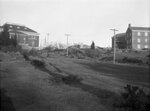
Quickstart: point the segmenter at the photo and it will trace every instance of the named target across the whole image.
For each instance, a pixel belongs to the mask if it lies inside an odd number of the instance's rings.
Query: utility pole
[[[68,57],[68,37],[72,35],[70,34],[65,34],[66,37],[67,35],[67,53],[66,51]]]
[[[112,30],[114,33],[114,42],[113,40],[114,44],[114,54],[113,61],[115,65],[116,61],[115,63],[116,55],[116,39],[115,34],[116,36],[116,31],[119,31],[115,29],[115,28],[113,29],[109,29]]]

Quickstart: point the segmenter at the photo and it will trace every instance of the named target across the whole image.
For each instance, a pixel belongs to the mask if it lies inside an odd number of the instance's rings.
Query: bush
[[[38,60],[32,60],[31,63],[32,64],[37,67],[41,67],[41,68],[45,67],[45,62]]]
[[[126,63],[139,63],[139,64],[143,63],[142,60],[140,60],[136,58],[131,58],[125,57],[119,62]]]
[[[76,75],[69,75],[65,77],[62,77],[62,81],[68,84],[69,83],[80,83],[83,79],[79,77]]]
[[[28,53],[29,55],[36,56],[38,55],[38,51],[35,49],[31,49]]]
[[[86,49],[85,50],[85,56],[92,58],[97,58],[101,56],[101,55],[100,51],[95,49],[96,50]]]
[[[117,103],[117,107],[118,107],[125,110],[122,111],[149,111],[150,109],[150,103],[149,98],[150,100],[150,94],[146,94],[143,90],[136,86],[126,85],[128,86],[124,87],[124,91],[121,95],[122,97],[122,101],[119,101],[118,105]]]
[[[17,46],[15,47],[11,45],[7,46],[0,46],[0,50],[2,50],[4,52],[17,52],[22,50],[20,46]]]
[[[29,56],[25,53],[23,53],[23,56],[27,62],[28,61],[30,60]]]

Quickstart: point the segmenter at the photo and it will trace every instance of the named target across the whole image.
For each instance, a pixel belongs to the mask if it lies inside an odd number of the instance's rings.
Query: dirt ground
[[[149,78],[149,68],[145,66],[120,65],[120,64],[115,65],[108,63],[98,62],[91,60],[84,60],[68,58],[67,57],[47,58],[43,59],[46,63],[46,68],[50,70],[53,74],[68,75],[70,74],[77,75],[84,80],[79,84],[72,85],[60,83],[55,83],[52,79],[52,74],[45,72],[33,66],[29,61],[25,61],[23,57],[19,54],[7,53],[0,52],[0,78],[1,82],[0,86],[1,90],[1,96],[6,97],[0,100],[2,101],[4,106],[4,111],[63,111],[110,111],[107,106],[109,99],[105,99],[112,95],[113,93],[117,93],[121,91],[126,84],[138,85],[149,91],[149,85],[150,87]],[[6,104],[10,104],[8,109]]]

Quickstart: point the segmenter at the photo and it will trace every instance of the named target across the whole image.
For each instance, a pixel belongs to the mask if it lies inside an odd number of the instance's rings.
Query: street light
[[[66,37],[67,35],[67,57],[68,55],[68,37],[72,35],[70,34],[65,34]]]
[[[113,40],[114,44],[114,54],[113,59],[114,65],[116,62],[115,61],[116,57],[115,52],[116,54],[116,36],[115,38],[116,31],[119,31],[115,29],[115,28],[113,29],[109,29],[113,31],[114,31],[114,42]]]

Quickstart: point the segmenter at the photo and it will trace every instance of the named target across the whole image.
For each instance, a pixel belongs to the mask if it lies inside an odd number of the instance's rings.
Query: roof
[[[150,31],[150,27],[128,27],[132,30],[141,30],[146,31]]]
[[[37,33],[37,32],[29,28],[24,25],[16,24],[10,23],[6,23],[2,26],[5,27],[3,26],[8,26],[9,30],[10,28],[12,32],[15,31],[16,32],[17,31],[21,31],[28,32]]]
[[[125,33],[118,33],[117,35],[116,33],[115,37],[123,37],[127,34]],[[114,37],[114,36],[113,36],[113,37]]]

